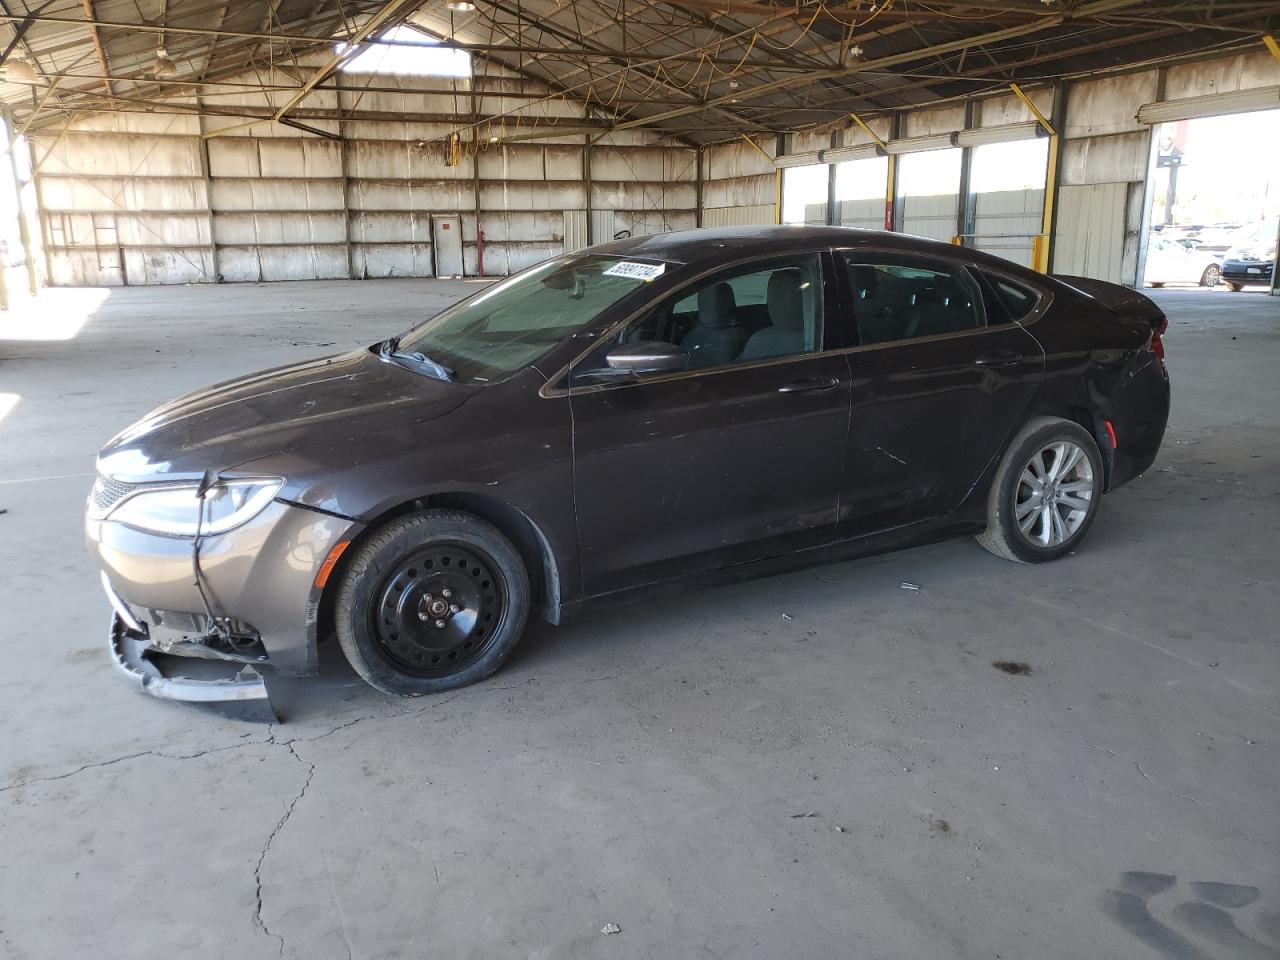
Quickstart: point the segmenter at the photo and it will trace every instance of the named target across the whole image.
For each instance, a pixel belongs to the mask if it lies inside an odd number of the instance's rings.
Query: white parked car
[[[1189,250],[1183,243],[1154,233],[1149,240],[1144,281],[1152,287],[1162,287],[1169,283],[1197,284],[1206,287],[1215,287],[1221,281],[1221,265],[1223,253],[1198,248]]]

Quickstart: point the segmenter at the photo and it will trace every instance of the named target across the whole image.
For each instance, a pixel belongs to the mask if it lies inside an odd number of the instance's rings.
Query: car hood
[[[346,354],[283,366],[212,386],[160,406],[110,440],[98,457],[100,472],[131,483],[151,479],[188,479],[319,442],[334,443],[369,432],[430,420],[451,412],[478,388],[437,380],[382,360],[367,349]]]

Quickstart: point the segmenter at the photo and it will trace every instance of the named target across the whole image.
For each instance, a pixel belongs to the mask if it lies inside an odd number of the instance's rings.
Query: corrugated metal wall
[[[1096,184],[1063,186],[1060,200],[1058,234],[1054,260],[1054,271],[1062,274],[1090,277],[1117,283],[1125,282],[1124,255],[1126,216],[1126,203],[1129,187],[1127,183],[1102,183]]]
[[[700,220],[706,225],[774,223],[777,218],[776,139],[759,137],[705,148],[699,182],[698,151],[637,129],[608,135],[587,146],[583,136],[488,145],[489,129],[474,131],[456,165],[447,164],[442,139],[465,122],[419,122],[412,117],[458,116],[454,96],[412,93],[417,77],[400,81],[405,91],[375,92],[359,89],[369,79],[344,73],[341,90],[317,90],[307,104],[344,109],[345,121],[309,121],[344,139],[338,143],[273,123],[208,137],[241,121],[234,117],[131,113],[80,118],[64,131],[31,137],[45,273],[56,284],[128,284],[432,275],[431,214],[461,216],[466,273],[478,273],[483,230],[483,272],[501,275],[591,241],[693,227]],[[1263,52],[1069,84],[1053,267],[1134,282],[1142,250],[1143,200],[1151,133],[1134,116],[1142,103],[1261,86],[1274,82],[1274,62]],[[583,107],[559,99],[537,102],[503,96],[542,87],[492,68],[475,79],[485,114],[504,113],[511,124],[585,120]],[[974,212],[976,233],[1034,234],[1039,190],[978,193]],[[946,240],[957,232],[958,200],[948,186],[900,197],[903,229]],[[962,107],[905,112],[902,135],[917,137],[962,127]],[[866,132],[852,126],[790,135],[789,152],[869,142]],[[879,227],[884,209],[878,198],[842,201],[829,215],[849,224]],[[987,127],[1029,118],[1024,105],[1007,95],[982,100],[979,123]],[[278,107],[284,92],[221,95],[207,106]],[[1019,260],[1030,259],[1021,241],[973,240],[985,249]],[[207,104],[195,98],[171,101],[174,109],[198,109]],[[889,119],[870,120],[881,139],[889,136]],[[397,78],[379,75],[378,87],[396,87]],[[1049,90],[1031,94],[1047,111]],[[829,219],[817,203],[806,219]],[[1086,208],[1107,219],[1097,222],[1079,214]]]
[[[777,222],[777,177],[772,158],[775,154],[775,145],[757,137],[753,142],[738,142],[710,147],[704,151],[703,224],[710,226],[771,224]]]
[[[479,231],[483,230],[483,269],[488,276],[510,273],[564,251],[569,222],[591,222],[594,243],[625,230],[637,235],[691,228],[697,220],[697,151],[637,130],[610,135],[593,143],[587,171],[585,137],[488,144],[488,130],[474,133],[455,166],[448,163],[443,138],[465,123],[404,120],[457,114],[453,96],[360,90],[370,78],[342,73],[343,90],[316,90],[306,106],[340,108],[354,120],[306,122],[344,138],[339,142],[268,122],[240,131],[238,118],[113,113],[75,122],[67,132],[32,138],[49,278],[54,284],[99,285],[434,275],[429,216],[458,213],[462,221],[465,269],[470,276],[480,271]],[[506,113],[509,124],[584,119],[582,106],[554,100],[535,104],[501,95],[543,88],[492,68],[473,81],[494,96],[482,99],[485,113]],[[217,97],[217,106],[276,107],[281,93],[245,93]],[[378,87],[421,85],[421,79],[377,75]],[[197,101],[176,101],[194,110]]]
[[[973,248],[1028,266],[1032,266],[1032,240],[1042,229],[1044,190],[1015,190],[1011,191],[994,191],[975,194],[974,203],[975,236],[972,242]]]

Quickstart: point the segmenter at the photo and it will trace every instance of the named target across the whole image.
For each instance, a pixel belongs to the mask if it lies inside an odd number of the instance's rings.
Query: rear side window
[[[853,252],[843,255],[854,297],[854,312],[861,345],[883,343],[975,329],[983,325],[976,288],[962,269],[936,264],[884,258]]]
[[[1039,300],[1039,294],[1032,289],[993,275],[980,272],[988,300],[988,323],[993,324],[1017,322],[1028,316],[1035,308]]]

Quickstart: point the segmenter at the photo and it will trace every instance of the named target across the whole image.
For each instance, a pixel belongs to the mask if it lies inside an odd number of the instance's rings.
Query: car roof
[[[962,250],[951,244],[896,232],[831,226],[787,225],[761,225],[706,228],[663,233],[608,242],[588,247],[588,253],[658,259],[689,264],[772,254],[786,254],[800,248],[819,246],[866,246],[884,247],[924,256],[956,256]],[[1004,268],[1026,269],[969,248],[963,248],[963,258],[975,263],[991,262]]]

